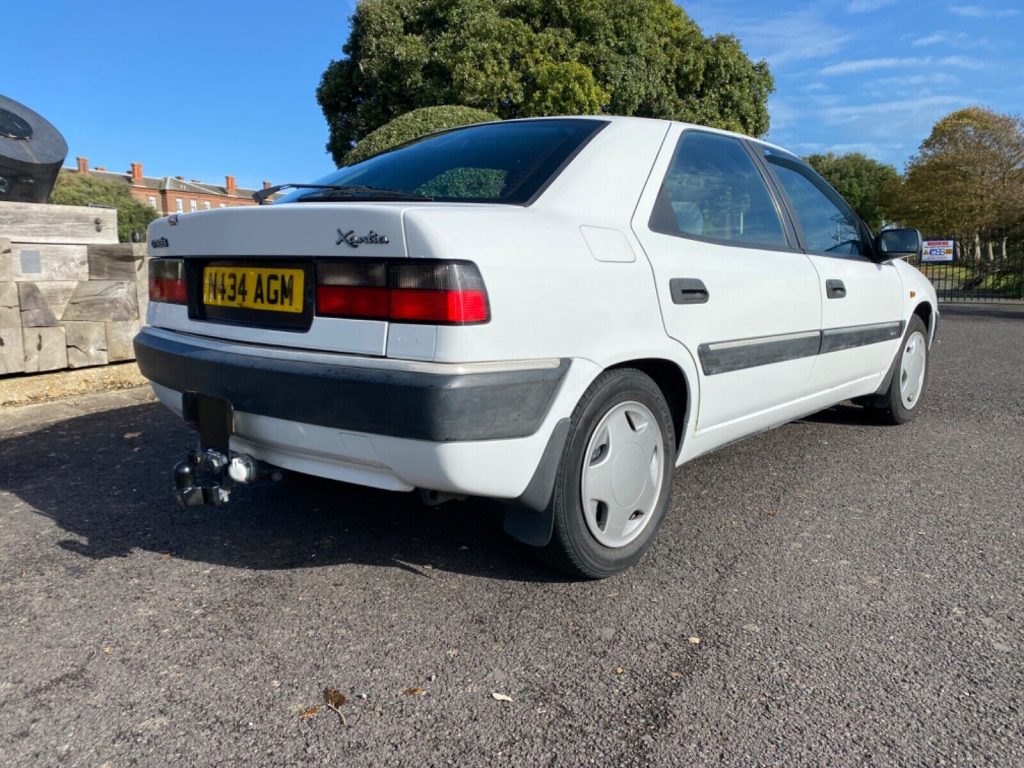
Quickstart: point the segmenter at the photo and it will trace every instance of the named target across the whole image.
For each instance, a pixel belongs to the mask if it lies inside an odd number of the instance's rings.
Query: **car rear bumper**
[[[234,408],[234,430],[229,448],[284,469],[397,492],[421,488],[458,494],[506,499],[519,499],[532,484],[558,422],[564,420],[596,372],[592,363],[580,359],[524,362],[521,369],[486,371],[486,366],[410,365],[414,370],[384,370],[308,359],[338,360],[339,354],[311,354],[219,342],[156,329],[145,329],[136,339],[137,360],[163,405],[183,416],[182,393],[195,391],[229,400]],[[360,358],[351,362],[394,366],[395,361]],[[402,400],[415,397],[415,409]]]
[[[532,435],[539,429],[569,368],[569,360],[543,361],[543,367],[464,372],[456,366],[435,365],[409,369],[358,367],[345,363],[281,358],[270,348],[256,348],[257,354],[226,351],[237,344],[218,349],[181,335],[145,329],[135,338],[134,347],[141,372],[151,381],[176,392],[196,392],[229,400],[237,411],[344,430],[435,442],[453,442],[517,438]]]

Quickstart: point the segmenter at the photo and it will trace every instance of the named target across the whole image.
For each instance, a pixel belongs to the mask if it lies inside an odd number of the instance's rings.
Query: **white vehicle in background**
[[[160,219],[151,225],[149,325],[135,339],[139,364],[162,402],[197,427],[201,444],[175,470],[177,496],[185,504],[223,503],[233,483],[248,482],[280,468],[393,491],[420,489],[431,499],[468,495],[507,500],[505,530],[572,574],[605,577],[634,564],[650,546],[670,501],[674,467],[711,450],[852,398],[880,419],[898,425],[915,417],[925,388],[929,348],[939,316],[935,292],[923,275],[900,259],[920,251],[916,230],[891,230],[874,237],[837,193],[796,156],[759,140],[693,125],[633,118],[583,117],[496,122],[431,135],[296,188],[272,206],[211,211]]]

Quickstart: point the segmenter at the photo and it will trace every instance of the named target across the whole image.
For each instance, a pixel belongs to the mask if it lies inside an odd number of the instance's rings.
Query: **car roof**
[[[765,147],[776,150],[787,155],[794,156],[793,152],[783,147],[760,138],[736,132],[695,123],[657,118],[600,114],[602,115],[573,115],[518,118],[507,120],[501,122],[522,122],[546,120],[598,120],[618,125],[627,125],[631,123],[661,123],[667,126],[674,124],[686,129],[696,129],[750,141]]]

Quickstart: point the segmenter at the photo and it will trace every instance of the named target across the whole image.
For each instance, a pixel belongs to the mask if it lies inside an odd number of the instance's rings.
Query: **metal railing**
[[[1005,257],[1001,247],[995,250],[990,259],[987,248],[981,248],[980,259],[972,248],[963,247],[959,241],[953,262],[930,262],[912,258],[909,262],[922,271],[930,280],[936,289],[940,301],[969,302],[1024,301],[1024,240],[1008,244]]]

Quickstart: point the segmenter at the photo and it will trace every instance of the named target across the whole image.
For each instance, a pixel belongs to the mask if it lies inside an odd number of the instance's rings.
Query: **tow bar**
[[[175,498],[182,507],[205,506],[222,506],[228,503],[233,486],[250,483],[258,479],[269,478],[277,482],[283,476],[280,470],[260,462],[246,454],[231,452],[227,454],[217,450],[195,447],[190,451],[186,460],[178,463],[174,469]]]

